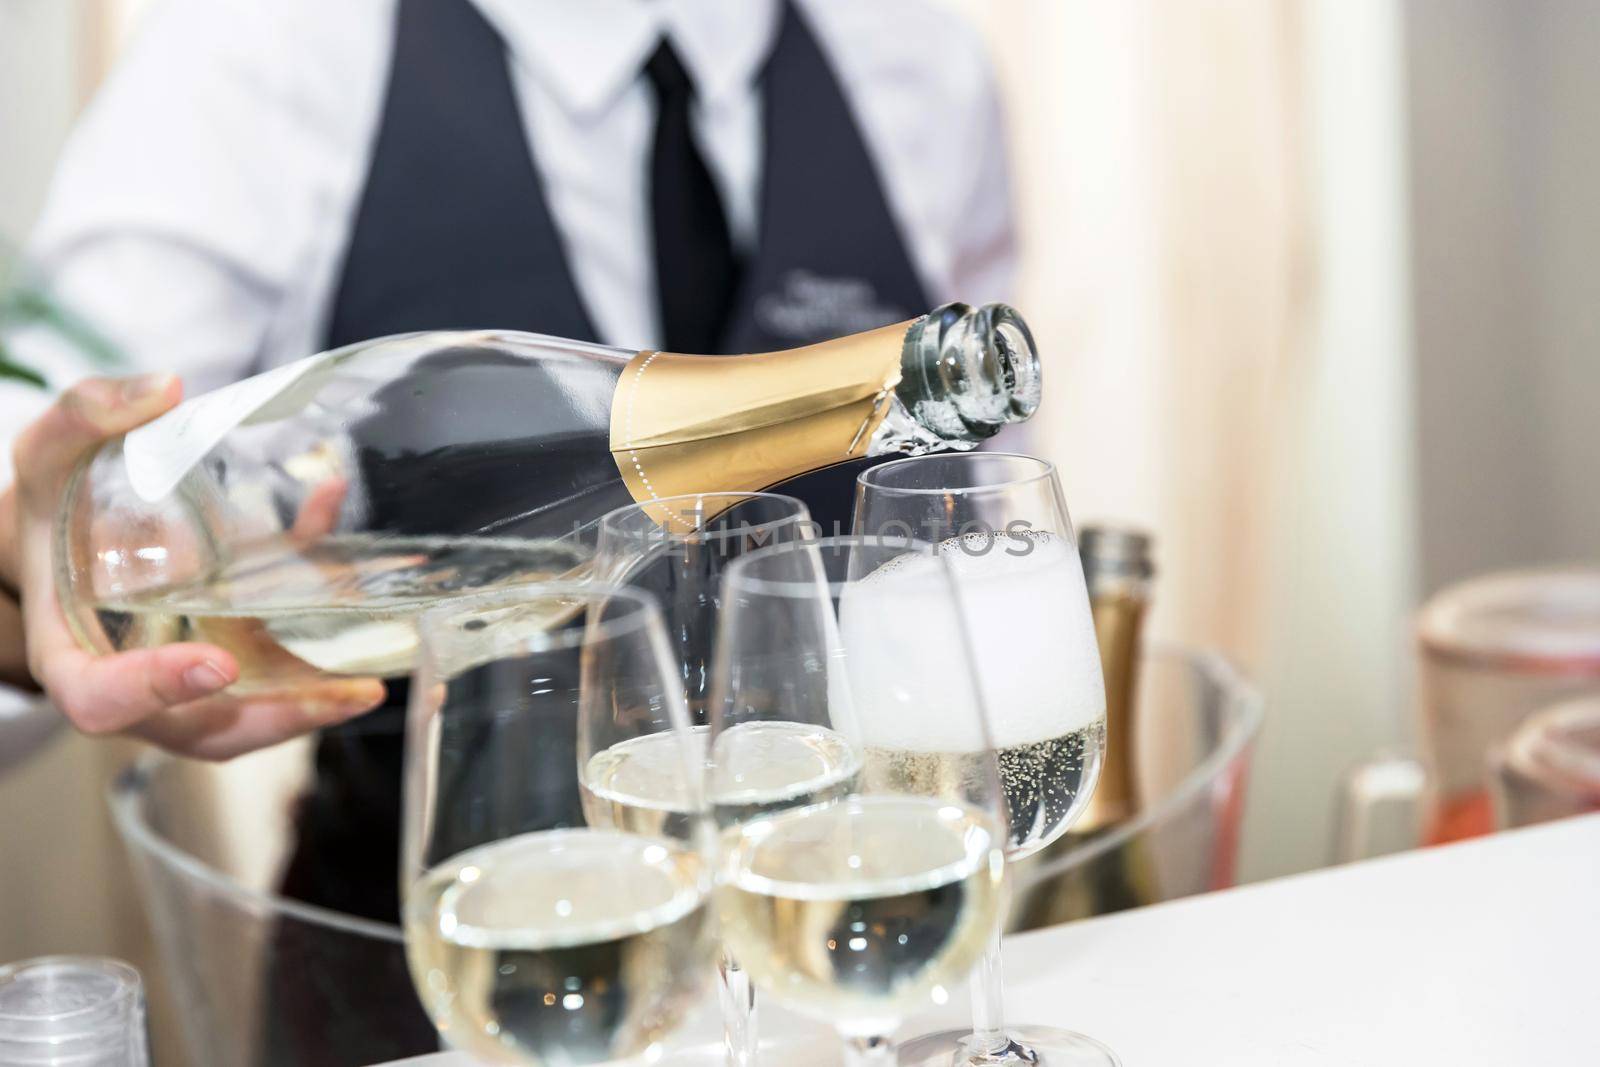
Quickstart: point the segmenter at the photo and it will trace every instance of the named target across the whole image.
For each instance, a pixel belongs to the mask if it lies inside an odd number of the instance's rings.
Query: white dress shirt
[[[154,7],[70,139],[27,254],[31,268],[55,296],[102,331],[129,359],[116,373],[163,369],[181,374],[191,395],[319,350],[364,182],[387,86],[397,0],[168,0]],[[565,242],[573,277],[603,341],[630,348],[655,348],[661,340],[647,201],[655,102],[642,68],[664,34],[671,39],[696,87],[695,134],[723,196],[736,243],[755,244],[762,154],[759,70],[778,30],[779,0],[474,0],[508,45],[515,89],[554,220]],[[974,30],[932,0],[799,0],[851,102],[917,269],[934,299],[979,302],[1007,297],[1015,263],[1003,130],[990,70]],[[97,370],[37,330],[7,337],[16,354],[59,388]],[[8,458],[11,438],[49,401],[43,393],[0,382],[0,446]],[[12,476],[0,462],[0,487]]]

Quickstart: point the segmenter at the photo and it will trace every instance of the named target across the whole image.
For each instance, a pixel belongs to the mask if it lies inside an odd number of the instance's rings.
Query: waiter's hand
[[[141,425],[175,406],[182,394],[176,376],[157,374],[121,380],[91,379],[77,384],[17,438],[14,453],[16,483],[0,497],[0,588],[21,592],[21,617],[5,592],[0,592],[0,681],[41,687],[77,730],[92,735],[127,734],[180,754],[203,759],[226,759],[356,716],[383,701],[384,687],[377,679],[335,679],[296,689],[293,694],[235,697],[222,691],[240,674],[234,657],[218,646],[183,643],[100,656],[83,651],[72,635],[56,594],[51,559],[52,527],[66,481],[79,460],[108,439]]]

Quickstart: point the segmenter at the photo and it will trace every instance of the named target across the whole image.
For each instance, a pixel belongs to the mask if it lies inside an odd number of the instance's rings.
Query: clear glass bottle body
[[[186,418],[182,425],[151,424],[152,437],[130,436],[106,446],[78,471],[66,495],[55,546],[58,583],[70,621],[86,648],[108,652],[191,640],[221,645],[241,661],[240,690],[288,689],[318,675],[389,677],[409,671],[416,642],[411,617],[448,596],[564,574],[582,563],[576,546],[560,543],[576,526],[630,499],[608,450],[606,414],[615,384],[632,353],[526,335],[450,333],[389,338],[318,357],[205,396],[168,418]]]

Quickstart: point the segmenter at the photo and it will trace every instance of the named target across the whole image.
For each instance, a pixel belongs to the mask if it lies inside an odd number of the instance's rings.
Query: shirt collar
[[[638,75],[664,35],[670,36],[703,104],[712,106],[752,85],[771,48],[777,27],[778,0],[473,0],[477,7],[506,42],[515,62],[527,68],[566,109],[581,115],[605,109]]]

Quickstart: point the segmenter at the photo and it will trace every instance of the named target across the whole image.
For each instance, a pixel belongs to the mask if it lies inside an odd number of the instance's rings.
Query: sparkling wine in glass
[[[421,645],[408,716],[402,873],[407,952],[416,989],[446,1044],[490,1062],[561,1065],[656,1057],[697,997],[713,960],[712,833],[703,799],[701,750],[691,732],[682,686],[659,614],[650,598],[636,590],[595,582],[546,584],[458,601],[425,614],[419,624]],[[599,717],[595,704],[614,720],[663,723],[657,770],[680,801],[672,818],[597,827],[587,821],[578,777],[580,721]]]
[[[1056,472],[1050,463],[1027,456],[977,452],[901,459],[866,471],[858,478],[855,524],[858,533],[924,537],[949,567],[960,603],[979,692],[990,711],[1009,824],[1008,859],[1023,859],[1058,839],[1083,811],[1093,791],[1105,751],[1105,692],[1091,612],[1076,542]],[[1119,1062],[1110,1050],[1090,1037],[1053,1027],[1009,1026],[1003,1022],[999,935],[995,936],[973,985],[974,1030],[937,1033],[908,1042],[901,1050],[901,1063],[964,1067],[1102,1067]],[[965,758],[938,736],[923,733],[867,748],[866,774],[890,779],[960,776]]]
[[[768,493],[708,493],[669,497],[612,511],[601,519],[595,531],[594,572],[652,595],[659,604],[695,731],[695,743],[703,748],[712,650],[721,604],[721,577],[730,564],[752,550],[814,536],[810,515],[803,503],[793,497]],[[583,801],[589,825],[651,833],[688,816],[687,797],[678,790],[675,737],[666,718],[619,717],[611,707],[591,703],[580,737]],[[751,795],[751,803],[774,806],[801,802],[819,773],[825,775],[830,754],[825,741],[776,733],[764,737],[765,774]],[[754,992],[743,969],[724,951],[718,961],[727,1061],[733,1067],[753,1067],[758,1049]]]
[[[843,1038],[851,1067],[895,1062],[889,1036],[907,1014],[945,1003],[993,938],[999,917],[1006,827],[999,772],[959,630],[960,618],[947,570],[927,546],[909,540],[848,537],[780,545],[750,553],[728,569],[715,663],[708,758],[710,799],[723,837],[718,902],[724,940],[762,992],[791,1008],[832,1023]],[[868,773],[869,745],[916,722],[970,756],[960,775],[880,777]],[[762,800],[775,749],[810,753],[811,776],[778,806]]]

